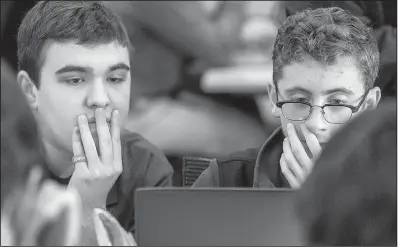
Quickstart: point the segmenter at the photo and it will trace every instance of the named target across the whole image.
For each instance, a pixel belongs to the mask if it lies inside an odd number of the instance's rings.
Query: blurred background
[[[383,97],[396,97],[397,72],[396,55],[396,42],[397,2],[393,0],[380,1],[184,1],[122,1],[102,2],[119,15],[126,26],[132,43],[136,51],[132,68],[132,77],[130,117],[125,128],[138,133],[163,150],[176,171],[174,185],[182,185],[182,157],[193,156],[212,158],[224,156],[236,151],[260,147],[280,122],[271,115],[267,92],[267,84],[272,82],[272,64],[271,53],[278,28],[286,17],[308,7],[319,7],[338,6],[351,11],[376,30],[381,57],[380,75],[375,84],[382,89]],[[6,74],[15,77],[17,68],[16,32],[23,16],[38,1],[1,1],[1,62],[7,65]]]

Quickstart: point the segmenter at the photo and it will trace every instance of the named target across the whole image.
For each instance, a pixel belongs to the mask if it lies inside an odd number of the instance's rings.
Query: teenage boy
[[[119,18],[99,2],[69,1],[40,1],[25,16],[18,30],[18,52],[19,70],[17,78],[37,120],[43,143],[42,151],[45,155],[49,171],[54,179],[63,184],[77,189],[82,199],[83,209],[82,232],[82,244],[96,244],[92,217],[94,208],[101,208],[109,210],[127,231],[132,231],[134,224],[134,192],[138,187],[171,186],[173,170],[163,153],[140,136],[134,133],[124,132],[122,128],[128,116],[131,87],[136,87],[131,81],[130,70],[133,53],[125,28]]]
[[[274,116],[280,119],[281,125],[264,144],[259,150],[251,149],[234,154],[223,160],[214,159],[193,186],[198,187],[283,187],[299,188],[310,172],[323,147],[341,127],[362,112],[376,107],[381,97],[380,89],[373,86],[378,73],[379,61],[379,53],[373,31],[361,22],[359,18],[338,7],[305,10],[287,18],[279,29],[273,49],[273,84],[267,86]]]

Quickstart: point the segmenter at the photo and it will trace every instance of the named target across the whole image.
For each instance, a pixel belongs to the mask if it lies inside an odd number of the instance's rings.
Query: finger
[[[85,158],[85,154],[83,146],[78,127],[74,127],[72,135],[72,141],[73,155],[76,156],[84,156]],[[88,169],[88,166],[86,161],[82,161],[73,165],[75,165],[75,172],[82,170],[79,172],[82,172],[87,173]]]
[[[104,210],[100,209],[97,208],[96,211],[97,217],[101,223],[101,227],[108,237],[112,246],[124,246],[127,244],[126,241],[126,237],[127,235],[123,227],[121,227],[119,222],[108,212]]]
[[[322,150],[321,146],[317,138],[308,128],[308,127],[303,124],[301,124],[300,127],[303,134],[306,140],[307,145],[313,156],[313,157],[317,158],[320,154]]]
[[[303,167],[299,164],[292,152],[291,147],[287,138],[286,138],[283,143],[283,150],[284,158],[288,166],[293,172],[299,181],[303,180],[305,176],[305,171]]]
[[[137,244],[131,232],[128,232],[127,235],[128,235],[129,245],[132,246],[137,246]]]
[[[291,170],[290,170],[284,157],[284,154],[282,154],[280,161],[281,168],[282,172],[292,188],[298,188],[299,186],[299,181],[297,181],[297,180]]]
[[[43,171],[41,167],[36,165],[31,169],[31,170],[28,177],[28,181],[26,184],[26,193],[29,195],[35,195],[39,190],[40,185],[40,181],[42,180],[43,175]]]
[[[114,110],[112,113],[111,124],[111,134],[112,138],[113,154],[113,159],[116,171],[122,171],[122,158],[121,151],[120,130],[120,118],[118,110]]]
[[[72,141],[73,155],[76,156],[85,156],[85,154],[83,146],[78,127],[74,127],[72,135]]]
[[[113,153],[111,136],[106,117],[103,108],[97,108],[95,112],[96,124],[99,141],[99,146],[102,163],[107,166],[111,166],[113,162],[113,157],[112,153]]]
[[[78,117],[78,120],[79,130],[83,146],[85,155],[87,159],[88,163],[88,169],[91,170],[93,169],[93,166],[98,166],[98,164],[100,164],[99,158],[97,152],[96,146],[91,134],[88,123],[86,115],[82,115]]]
[[[297,160],[302,166],[306,167],[311,165],[311,160],[308,156],[303,146],[303,145],[299,139],[297,133],[293,124],[290,123],[287,125],[287,129],[289,141],[292,152]]]

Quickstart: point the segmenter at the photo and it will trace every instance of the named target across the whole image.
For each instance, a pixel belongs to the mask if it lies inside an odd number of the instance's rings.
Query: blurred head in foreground
[[[21,90],[16,81],[12,81],[4,76],[8,73],[2,59],[1,68],[1,195],[1,245],[70,245],[76,243],[78,236],[78,221],[80,217],[79,198],[75,192],[65,190],[54,183],[46,180],[41,168],[44,164],[44,160],[40,150],[40,140],[35,119]]]
[[[303,222],[304,229],[311,244],[322,245],[397,245],[397,124],[396,101],[382,103],[378,109],[363,114],[349,124],[331,140],[324,150],[307,181],[303,185],[298,198],[298,212]]]

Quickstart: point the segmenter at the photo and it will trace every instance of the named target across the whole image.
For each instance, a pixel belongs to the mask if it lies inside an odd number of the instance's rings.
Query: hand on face
[[[287,126],[287,131],[288,137],[284,139],[283,146],[283,152],[280,159],[280,164],[282,172],[290,184],[292,188],[296,189],[300,187],[312,170],[314,164],[317,159],[321,153],[322,149],[315,135],[303,124],[300,125],[301,130],[305,139],[307,145],[312,155],[312,158],[308,155],[298,136],[293,124],[289,123]]]
[[[72,139],[73,143],[73,152],[74,156],[85,156],[87,161],[77,163],[73,174],[68,186],[76,188],[82,198],[83,206],[90,207],[104,207],[108,193],[123,170],[122,164],[119,119],[119,114],[116,110],[112,112],[111,125],[110,131],[107,123],[105,114],[102,108],[98,108],[95,113],[96,123],[96,127],[98,135],[100,154],[99,158],[95,143],[91,134],[88,122],[87,117],[83,115],[79,116],[78,121],[78,128],[76,127],[73,133]]]

